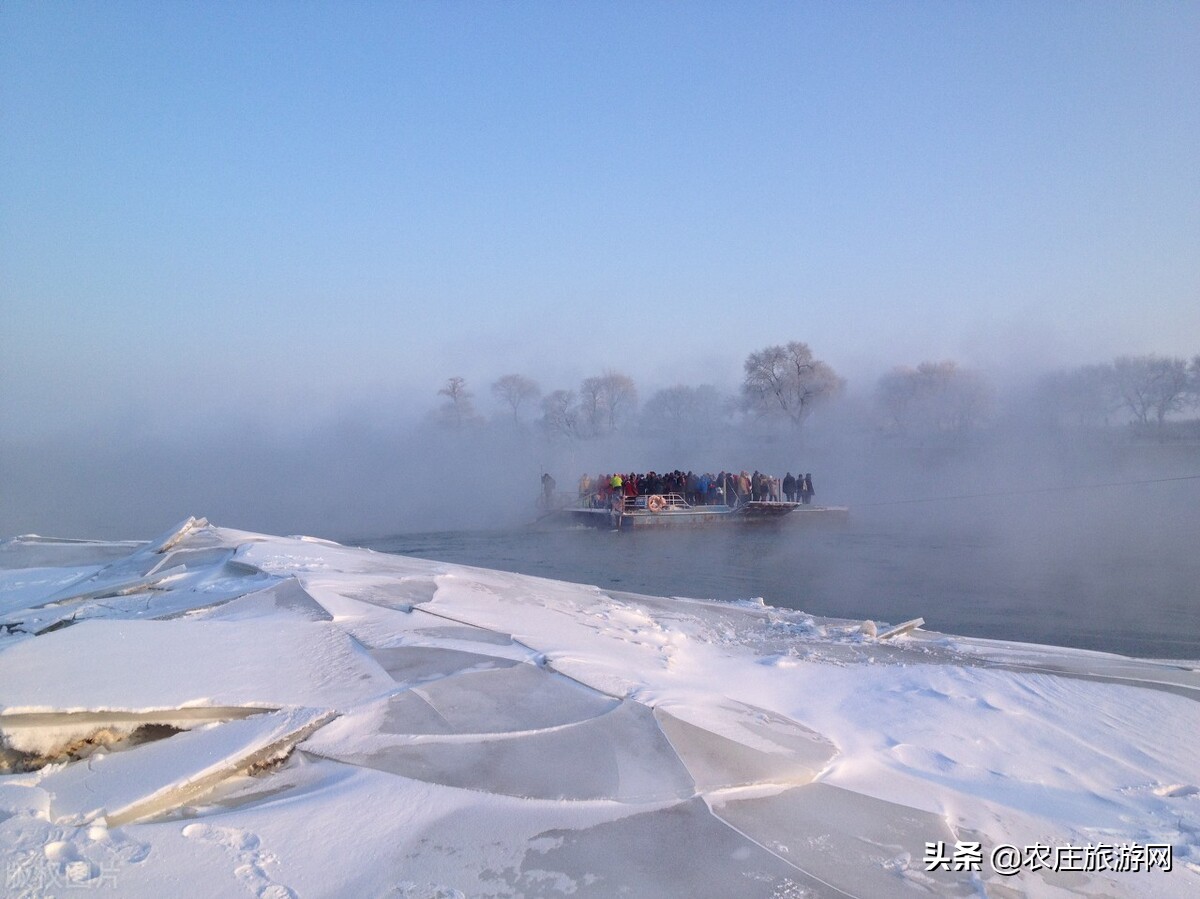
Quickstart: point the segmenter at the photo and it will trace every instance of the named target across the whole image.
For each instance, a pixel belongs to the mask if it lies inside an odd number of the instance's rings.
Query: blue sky
[[[735,386],[746,354],[769,343],[801,339],[861,388],[890,366],[947,357],[1000,372],[1104,360],[1120,352],[1200,353],[1200,3],[49,3],[5,2],[0,8],[0,431],[11,435],[105,418],[176,421],[181,414],[325,414],[394,400],[419,412],[449,374],[462,374],[484,395],[488,381],[512,370],[535,376],[549,390],[610,367],[630,372],[646,391],[680,381]]]

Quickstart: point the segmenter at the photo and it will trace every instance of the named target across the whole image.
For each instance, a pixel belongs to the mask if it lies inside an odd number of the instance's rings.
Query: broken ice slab
[[[418,725],[422,728],[392,732],[420,734],[482,734],[540,730],[594,718],[613,710],[619,701],[563,677],[528,664],[521,664],[496,670],[464,673],[415,688],[410,692],[430,706],[444,725]],[[404,727],[405,723],[399,715],[389,713],[389,720],[394,726]]]
[[[439,714],[426,700],[415,692],[410,690],[386,700],[382,720],[377,729],[380,734],[404,735],[423,734],[445,734],[454,732],[454,726]]]
[[[1104,652],[1074,648],[1005,642],[980,638],[938,635],[928,635],[927,639],[955,650],[957,663],[972,662],[1006,670],[1045,673],[1061,676],[1162,691],[1200,701],[1200,664],[1196,661],[1157,659],[1136,659]]]
[[[837,753],[836,747],[825,737],[781,715],[728,701],[704,708],[670,705],[654,709],[656,718],[701,791],[756,784],[799,784],[811,782]]]
[[[693,782],[645,705],[624,700],[612,712],[578,723],[544,730],[500,736],[460,737],[393,736],[382,732],[364,736],[343,720],[340,732],[322,733],[304,746],[307,752],[424,781],[490,793],[537,799],[607,799],[623,802],[654,802],[690,797],[694,792]]]
[[[925,623],[923,618],[919,617],[896,625],[878,633],[878,640],[889,640],[894,638],[912,633],[915,629],[922,627]]]
[[[369,604],[363,604],[353,611],[343,605],[351,601],[339,596],[342,606],[334,606],[354,617],[340,619],[339,623],[348,629],[365,645],[375,650],[400,647],[435,647],[500,657],[525,662],[538,654],[534,651],[516,640],[506,631],[493,630],[460,622],[454,618],[416,608],[402,613]]]
[[[34,567],[7,569],[0,569],[0,624],[22,619],[26,616],[19,613],[45,602],[47,597],[62,590],[65,586],[89,577],[100,569],[97,565],[53,568],[47,567]]]
[[[275,709],[250,707],[193,707],[152,710],[137,712],[102,710],[97,711],[20,713],[0,714],[0,746],[6,746],[19,753],[41,756],[46,762],[59,761],[73,754],[71,745],[89,743],[93,745],[115,742],[144,727],[158,726],[179,730],[189,729],[209,723],[246,718]]]
[[[44,777],[38,785],[50,795],[51,820],[61,824],[79,825],[103,817],[109,826],[118,826],[157,815],[192,801],[232,775],[284,753],[331,718],[334,713],[316,709],[296,709],[268,713],[234,721],[212,724],[123,752],[93,755],[85,762],[73,763]]]
[[[330,573],[323,570],[299,576],[304,587],[347,631],[364,645],[375,649],[409,645],[428,645],[503,656],[518,661],[526,660],[536,654],[514,638],[507,628],[491,628],[466,620],[462,616],[427,610],[427,605],[440,591],[439,579],[425,573],[393,575],[379,572]],[[244,558],[253,558],[267,570],[277,570],[277,563],[249,555]],[[396,567],[397,561],[428,567],[431,563],[394,557],[389,567]]]
[[[282,613],[312,621],[332,621],[330,613],[305,591],[297,578],[291,577],[280,581],[275,581],[263,589],[237,595],[232,598],[220,597],[217,601],[198,608],[193,603],[191,608],[177,614],[186,616],[192,620],[238,620],[264,617]]]
[[[471,643],[482,643],[494,646],[509,646],[513,641],[512,635],[469,625],[454,625],[448,624],[443,626],[433,626],[414,629],[413,633],[427,639],[435,640],[439,642],[448,641],[465,641]]]
[[[204,519],[190,518],[149,544],[142,544],[92,573],[83,576],[44,598],[42,604],[64,603],[86,599],[122,595],[176,579],[180,572],[193,572],[199,568],[211,568],[222,563],[232,557],[234,549],[220,545],[215,537],[190,548],[190,553],[175,553],[169,552],[192,533],[208,525]]]
[[[371,612],[370,607],[404,613],[411,612],[415,603],[425,601],[430,590],[435,589],[429,579],[422,578],[404,583],[409,579],[382,578],[378,576],[355,575],[338,577],[300,575],[301,582],[306,590],[337,618],[355,618]]]
[[[103,568],[83,580],[69,585],[46,598],[43,605],[62,604],[89,599],[123,596],[157,587],[180,588],[185,577],[194,581],[219,569],[234,557],[234,549],[217,547],[213,548],[177,550],[164,555],[137,553]],[[252,573],[247,568],[243,573]]]
[[[767,848],[804,871],[845,894],[859,896],[939,895],[972,896],[979,894],[970,871],[925,871],[923,861],[926,842],[943,841],[953,848],[955,837],[941,816],[819,782],[793,788],[771,796],[745,799],[710,800],[714,814],[756,843]]]
[[[47,567],[66,568],[97,568],[130,554],[145,545],[143,541],[103,541],[23,535],[0,541],[0,569],[4,570]]]
[[[368,650],[369,654],[398,683],[414,685],[466,671],[510,667],[520,663],[511,659],[460,650],[434,647],[405,646],[401,647]]]
[[[606,715],[617,707],[619,701],[555,674],[528,664],[456,674],[404,692],[348,713],[305,746],[306,750],[336,758],[362,758],[375,750],[407,745],[409,737],[437,735],[467,737],[507,734],[526,735]],[[437,655],[436,650],[423,651]]]
[[[37,598],[33,606],[20,609],[9,607],[4,614],[8,623],[24,632],[41,635],[79,621],[94,618],[162,618],[213,605],[264,587],[277,579],[235,561],[233,549],[224,547],[174,549],[164,555],[140,552],[98,570],[84,570],[86,574]]]
[[[143,551],[147,553],[164,553],[173,548],[187,538],[197,536],[206,529],[212,531],[206,518],[189,517],[156,538],[150,541]],[[216,545],[220,540],[212,534],[206,542],[210,545]]]
[[[426,603],[433,599],[438,589],[436,581],[433,577],[416,576],[395,578],[346,578],[340,593],[347,598],[383,607],[408,611],[415,605]]]
[[[536,895],[563,892],[575,897],[627,897],[653,899],[664,896],[714,897],[842,897],[846,895],[814,879],[714,817],[701,799],[695,799],[578,830],[549,830],[530,840],[518,873],[504,872],[515,894]]]
[[[402,618],[394,617],[387,619],[394,630],[393,638],[400,642],[393,645],[413,645],[425,643],[469,650],[473,648],[486,653],[495,651],[473,646],[469,644],[484,644],[497,647],[509,647],[514,642],[511,634],[506,631],[493,630],[462,622],[455,618],[420,608],[414,608]],[[462,643],[468,645],[453,647],[452,643]]]
[[[0,648],[0,709],[13,712],[115,710],[135,711],[188,706],[228,706],[235,705],[345,708],[395,690],[395,681],[335,624],[279,617],[233,621],[129,621],[91,620],[47,635]]]

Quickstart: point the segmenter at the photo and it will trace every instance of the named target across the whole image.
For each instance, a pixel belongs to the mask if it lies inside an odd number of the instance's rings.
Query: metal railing
[[[659,511],[679,511],[709,508],[736,508],[748,501],[730,490],[727,498],[722,490],[717,490],[713,495],[713,502],[692,505],[683,495],[672,492],[656,494],[621,495],[619,508],[612,497],[598,491],[581,496],[575,493],[557,492],[549,500],[543,496],[539,497],[538,505],[542,510],[574,509],[612,510],[617,507],[623,513],[654,511],[651,507],[652,498]]]
[[[723,508],[725,504],[721,502],[707,504],[693,505],[687,501],[685,497],[676,493],[663,493],[647,495],[627,496],[623,499],[622,511],[627,513],[632,512],[664,512]]]

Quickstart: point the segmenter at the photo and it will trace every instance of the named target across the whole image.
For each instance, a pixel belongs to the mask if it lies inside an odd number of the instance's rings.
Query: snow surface
[[[608,592],[588,586],[352,549],[312,538],[270,537],[188,521],[147,545],[21,537],[0,543],[0,740],[22,763],[0,778],[0,849],[7,896],[48,896],[92,886],[124,896],[595,896],[1200,895],[1200,673],[1197,665],[911,631],[885,640],[883,625],[821,619],[752,602],[724,603]],[[1121,844],[1171,844],[1173,871],[997,874],[987,861],[993,846]],[[985,861],[980,871],[925,871],[925,844],[981,842]],[[172,735],[150,742],[113,740],[148,724],[170,726]]]

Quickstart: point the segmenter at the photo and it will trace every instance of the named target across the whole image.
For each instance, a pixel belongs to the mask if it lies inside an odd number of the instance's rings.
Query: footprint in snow
[[[220,846],[233,857],[235,864],[233,873],[239,882],[258,899],[296,899],[296,894],[288,887],[272,880],[263,867],[277,860],[274,855],[261,849],[261,843],[257,835],[241,829],[193,823],[183,827],[182,834],[187,838]]]

